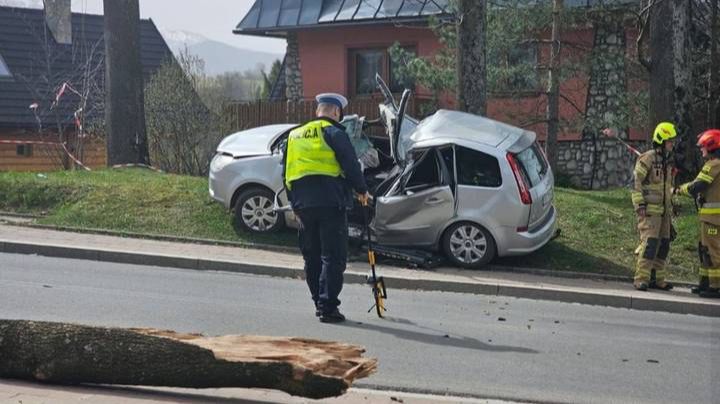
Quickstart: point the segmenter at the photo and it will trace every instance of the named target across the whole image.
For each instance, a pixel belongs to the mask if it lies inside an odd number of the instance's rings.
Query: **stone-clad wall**
[[[287,35],[287,46],[285,64],[286,96],[288,101],[298,101],[303,99],[303,86],[299,53],[299,45],[296,33],[290,32]]]
[[[559,142],[558,165],[558,171],[569,179],[573,186],[588,189],[597,189],[628,185],[632,178],[632,172],[636,159],[636,155],[624,145],[615,139],[601,138],[595,143],[591,137],[580,141],[569,141]],[[643,152],[646,147],[645,142],[631,142],[631,146]]]
[[[582,140],[559,142],[558,165],[559,173],[569,179],[573,186],[596,189],[627,185],[631,179],[636,156],[618,140],[604,137],[601,133],[602,129],[607,127],[616,128],[623,125],[623,99],[626,93],[626,48],[625,27],[622,20],[610,15],[606,15],[595,22],[594,42],[591,57],[590,75],[586,105],[585,126],[583,130]],[[646,142],[632,142],[632,146],[642,151],[647,148]],[[627,131],[621,129],[618,137],[627,141]]]

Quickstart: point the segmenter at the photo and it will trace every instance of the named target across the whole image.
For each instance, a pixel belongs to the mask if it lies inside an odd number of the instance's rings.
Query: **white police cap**
[[[323,93],[316,96],[316,101],[319,103],[326,103],[335,105],[341,109],[344,109],[348,104],[348,100],[342,95],[335,93]]]

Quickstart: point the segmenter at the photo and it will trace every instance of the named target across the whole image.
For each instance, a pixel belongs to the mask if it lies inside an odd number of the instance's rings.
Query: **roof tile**
[[[58,116],[63,123],[72,122],[74,112],[79,106],[79,97],[66,92],[57,108],[49,109],[58,88],[65,80],[80,90],[82,76],[89,70],[82,67],[85,63],[90,66],[98,86],[102,88],[104,80],[104,24],[102,15],[72,13],[73,45],[58,45],[46,28],[43,10],[0,6],[0,53],[12,74],[12,79],[0,78],[0,127],[36,127],[36,118],[28,107],[35,102],[40,103],[39,113],[45,125],[51,124]],[[172,60],[172,53],[151,20],[141,20],[140,28],[141,62],[146,81],[166,60]],[[90,95],[90,104],[102,105],[91,101],[103,99],[103,94]],[[95,110],[86,112],[99,116],[102,112],[98,106]],[[45,60],[50,60],[49,67]]]

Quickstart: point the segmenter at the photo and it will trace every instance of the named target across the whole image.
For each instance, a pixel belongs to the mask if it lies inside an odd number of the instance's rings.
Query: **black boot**
[[[634,286],[636,290],[643,291],[647,291],[648,289],[648,284],[644,282],[634,282],[633,285]]]
[[[702,277],[699,282],[699,285],[691,288],[691,293],[696,294],[698,294],[704,291],[709,288],[709,279],[706,277]]]
[[[345,321],[345,316],[339,312],[339,311],[336,307],[336,309],[330,312],[326,313],[322,313],[320,317],[320,321],[324,323],[337,323]]]
[[[720,298],[720,289],[716,288],[708,288],[704,290],[700,292],[699,291],[699,296],[703,298]]]
[[[698,294],[706,289],[700,286],[693,286],[691,289],[691,293],[696,294]]]

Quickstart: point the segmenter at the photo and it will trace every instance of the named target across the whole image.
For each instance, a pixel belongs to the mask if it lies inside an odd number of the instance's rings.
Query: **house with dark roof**
[[[92,133],[92,123],[104,120],[104,24],[102,15],[68,13],[64,27],[62,18],[50,18],[45,10],[0,6],[0,170],[14,170],[33,171],[58,169],[72,160],[59,143],[64,143],[69,153],[90,166],[105,166],[104,141]],[[165,62],[174,59],[171,52],[152,20],[147,19],[140,22],[140,49],[143,74],[146,81]]]
[[[433,16],[440,18],[450,16],[448,9],[448,0],[257,0],[234,30],[235,34],[285,38],[287,42],[287,51],[285,59],[285,92],[288,99],[295,100],[312,98],[315,94],[328,91],[340,91],[351,97],[365,96],[375,92],[374,76],[378,71],[393,89],[401,88],[402,84],[393,74],[392,62],[388,54],[388,47],[397,42],[407,50],[421,56],[429,56],[440,50],[440,45],[432,30],[428,28],[428,17]]]
[[[274,99],[311,100],[316,94],[329,91],[340,92],[352,99],[368,97],[376,92],[374,78],[376,73],[380,74],[393,90],[400,92],[404,84],[399,77],[394,77],[394,66],[387,49],[397,42],[406,50],[422,57],[431,57],[443,47],[429,25],[430,19],[453,19],[454,15],[448,0],[255,0],[254,4],[233,30],[236,34],[283,38],[287,41],[283,75],[272,92]],[[560,118],[564,124],[560,135],[560,170],[579,186],[593,187],[624,184],[631,170],[627,169],[634,159],[617,141],[598,140],[596,128],[587,127],[586,122],[610,122],[621,107],[622,98],[618,96],[634,85],[629,77],[627,61],[632,59],[637,31],[632,23],[624,17],[623,9],[637,6],[636,0],[564,0],[565,8],[581,12],[596,6],[608,6],[607,10],[618,11],[615,18],[593,18],[586,24],[563,30],[560,58],[569,61],[590,61],[589,73],[580,73],[561,82]],[[487,115],[495,119],[534,130],[541,141],[545,139],[547,126],[543,121],[547,105],[542,80],[546,72],[537,69],[528,75],[507,80],[503,83],[510,91],[499,90],[489,93]],[[545,31],[538,33],[538,41],[505,52],[489,63],[511,65],[523,62],[536,66],[548,65],[550,30]],[[628,141],[645,142],[647,132],[641,129],[625,128],[620,136]],[[448,95],[442,99],[441,107],[454,108],[454,97]],[[429,90],[419,87],[415,89],[415,97],[430,96]],[[597,169],[601,161],[607,167]]]

